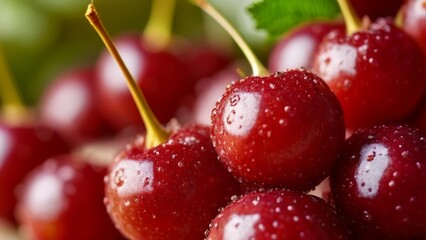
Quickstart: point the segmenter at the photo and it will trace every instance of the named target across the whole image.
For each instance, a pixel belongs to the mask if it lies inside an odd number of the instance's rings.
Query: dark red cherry
[[[330,172],[337,157],[345,137],[345,131],[343,115],[340,104],[325,82],[315,75],[305,70],[290,70],[285,72],[279,72],[266,77],[257,77],[253,76],[242,79],[229,86],[212,111],[212,124],[211,137],[221,160],[234,176],[243,182],[265,186],[278,186],[300,190],[310,190],[322,181]]]
[[[381,17],[395,17],[403,4],[405,0],[376,0],[372,1],[366,0],[349,0],[356,12],[358,16],[362,17],[367,16],[372,20],[375,20]]]
[[[14,214],[16,203],[16,188],[28,173],[37,166],[41,164],[48,158],[55,155],[67,152],[69,147],[65,140],[56,132],[49,128],[35,123],[22,124],[16,125],[0,122],[0,211],[0,218],[8,221],[15,222]]]
[[[307,69],[311,69],[313,62],[314,53],[316,52],[319,45],[324,37],[330,32],[337,29],[344,30],[345,28],[343,23],[339,22],[322,22],[316,21],[314,22],[304,23],[285,34],[278,42],[270,52],[268,69],[273,72],[282,71],[289,69],[302,67]]]
[[[59,132],[68,140],[75,145],[77,145],[103,137],[107,134],[108,130],[104,119],[101,115],[98,108],[104,103],[96,102],[94,91],[94,87],[95,76],[91,69],[76,68],[60,74],[53,79],[51,84],[45,89],[39,104],[39,117],[41,121]]]
[[[130,239],[202,239],[204,232],[220,207],[224,207],[234,194],[239,194],[239,185],[217,159],[217,155],[212,145],[209,135],[209,128],[196,125],[191,125],[180,129],[171,136],[167,142],[147,150],[144,146],[144,141],[135,142],[118,155],[107,176],[106,187],[106,205],[110,215],[121,232]]]
[[[115,44],[123,59],[145,96],[154,113],[160,121],[164,123],[170,120],[174,115],[182,97],[186,95],[192,88],[186,69],[185,65],[179,60],[172,53],[164,51],[153,51],[148,44],[143,43],[143,39],[137,34],[133,35],[130,34],[121,36],[115,40]],[[125,128],[129,126],[140,126],[142,123],[140,115],[132,98],[125,81],[122,73],[113,57],[106,50],[101,56],[96,66],[97,82],[97,101],[101,103],[101,111],[112,125],[119,129]]]
[[[391,126],[381,125],[375,127],[363,129],[355,132],[346,142],[341,158],[331,176],[331,188],[335,203],[340,213],[356,231],[365,235],[380,236],[375,239],[423,239],[426,235],[426,170],[426,136],[418,130],[404,125],[398,126]]]
[[[70,155],[63,155],[50,159],[30,173],[23,184],[20,194],[17,214],[23,233],[31,239],[46,240],[74,240],[78,239],[82,240],[105,239],[115,240],[124,239],[114,226],[106,211],[103,201],[104,195],[103,181],[106,171],[105,167],[95,167],[77,158]]]
[[[404,7],[403,14],[403,30],[415,39],[423,50],[425,57],[426,55],[426,0],[407,0],[407,1]]]
[[[339,239],[349,239],[348,233],[343,223],[336,213],[334,209],[321,199],[317,197],[300,193],[281,190],[266,192],[253,192],[246,195],[228,205],[211,223],[207,238],[209,240],[224,240],[239,239],[243,240],[254,239],[260,240],[283,239],[322,239],[326,240]]]
[[[358,31],[349,35],[344,32],[334,31],[326,37],[320,47],[315,59],[313,71],[323,78],[337,96],[342,105],[344,111],[346,127],[352,130],[381,123],[399,120],[409,113],[415,106],[423,94],[426,84],[425,78],[426,74],[426,65],[420,49],[414,41],[403,31],[386,20],[380,19],[370,25],[368,29]]]

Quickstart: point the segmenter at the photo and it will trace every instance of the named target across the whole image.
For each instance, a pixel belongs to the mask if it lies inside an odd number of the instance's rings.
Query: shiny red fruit
[[[126,65],[144,94],[155,115],[160,121],[164,123],[170,120],[174,115],[179,105],[181,98],[187,94],[192,88],[191,79],[186,71],[186,67],[176,56],[169,52],[163,51],[152,51],[150,47],[144,43],[140,36],[136,34],[132,35],[122,35],[114,41],[116,46]],[[118,129],[122,129],[131,126],[138,126],[142,124],[140,115],[132,98],[123,75],[116,62],[110,54],[105,51],[101,56],[96,67],[97,82],[96,86],[97,90],[97,100],[100,104],[102,113],[113,126]]]
[[[408,0],[404,8],[403,26],[403,30],[406,32],[416,40],[422,49],[426,58],[426,0]]]
[[[196,125],[192,125],[187,127],[180,129],[171,136],[167,142],[156,147],[146,150],[141,142],[132,145],[118,155],[108,174],[106,185],[106,205],[109,213],[119,230],[129,239],[153,239],[157,240],[166,239],[176,239],[195,240],[202,239],[210,221],[216,215],[219,208],[224,206],[229,202],[232,195],[239,194],[239,184],[223,167],[217,159],[217,155],[209,137],[209,128]]]
[[[0,122],[0,218],[13,222],[15,222],[14,214],[16,203],[16,188],[30,171],[42,163],[48,158],[58,154],[64,153],[68,151],[69,147],[65,140],[56,132],[51,129],[44,126],[33,123],[29,124],[13,125]]]
[[[330,32],[337,29],[344,30],[345,28],[343,22],[322,22],[316,21],[314,22],[306,23],[296,27],[282,37],[270,52],[269,61],[269,70],[273,72],[282,71],[289,69],[302,67],[308,69],[312,69],[314,54],[325,36]]]
[[[233,175],[243,182],[257,185],[273,187],[279,186],[297,190],[307,191],[313,188],[318,184],[330,173],[345,138],[345,130],[342,110],[339,102],[324,81],[315,75],[305,70],[291,70],[284,72],[279,72],[266,77],[247,77],[236,82],[228,88],[213,110],[211,135],[213,143],[219,155],[220,159]]]
[[[106,167],[95,167],[84,162],[84,160],[68,155],[63,155],[50,159],[30,173],[23,184],[20,194],[17,214],[23,233],[27,235],[30,239],[45,240],[91,240],[95,239],[112,240],[117,240],[124,239],[114,226],[106,211],[103,201],[104,195],[103,181],[106,171]]]
[[[100,114],[98,105],[103,103],[96,102],[94,85],[95,77],[91,69],[82,69],[77,69],[69,70],[57,76],[45,90],[40,101],[39,108],[39,117],[42,122],[61,133],[68,141],[75,145],[79,145],[105,136],[108,131],[105,120]]]
[[[207,240],[232,240],[236,239],[245,240],[253,239],[260,240],[283,239],[316,239],[320,240],[349,239],[349,235],[343,223],[336,213],[334,209],[321,199],[317,197],[300,193],[281,190],[266,192],[256,192],[250,193],[233,202],[220,212],[210,225],[210,229],[208,235]]]
[[[348,35],[344,32],[335,31],[328,35],[321,45],[315,59],[313,71],[323,78],[337,96],[342,105],[344,111],[346,127],[352,130],[363,127],[367,127],[386,122],[396,121],[406,116],[415,106],[420,99],[425,89],[426,83],[426,63],[419,47],[405,32],[384,19],[379,19],[367,29]]]
[[[426,151],[426,136],[416,129],[404,125],[398,126],[390,126],[382,125],[357,131],[348,139],[341,157],[331,176],[331,188],[335,203],[340,213],[357,232],[366,235],[381,236],[376,239],[424,239],[426,235]]]

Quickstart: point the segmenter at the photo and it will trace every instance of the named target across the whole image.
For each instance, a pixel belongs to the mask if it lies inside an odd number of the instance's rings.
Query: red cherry
[[[330,173],[345,138],[345,130],[342,109],[336,97],[319,77],[305,70],[290,70],[286,72],[277,73],[267,77],[248,77],[237,82],[229,87],[213,109],[211,137],[222,162],[241,181],[254,184],[268,186],[279,186],[294,189],[308,191],[317,185]]]
[[[415,39],[423,50],[425,57],[426,55],[426,0],[407,0],[406,4],[403,11],[404,16],[403,19],[403,28],[405,32],[406,32]]]
[[[39,116],[42,122],[56,130],[66,137],[72,144],[77,145],[103,137],[108,132],[105,121],[99,112],[98,106],[99,102],[95,102],[94,75],[91,69],[78,68],[67,71],[55,77],[53,81],[45,90],[39,105]]]
[[[426,84],[425,78],[426,74],[426,64],[418,46],[406,33],[384,19],[379,19],[367,29],[358,31],[348,36],[344,32],[333,31],[324,41],[320,47],[315,59],[313,71],[325,80],[341,102],[345,116],[346,127],[352,130],[385,122],[395,121],[401,119],[413,109],[423,94]]]
[[[344,29],[344,24],[339,22],[318,22],[305,23],[296,27],[282,37],[270,52],[269,61],[269,70],[273,72],[282,71],[289,69],[302,67],[308,69],[312,68],[314,54],[322,40],[331,30]]]
[[[372,1],[366,0],[349,0],[356,12],[360,17],[368,16],[370,19],[375,20],[381,17],[395,17],[398,11],[404,3],[404,0],[376,0]]]
[[[251,239],[263,240],[278,239],[322,239],[326,240],[337,239],[349,239],[348,233],[340,218],[337,215],[333,208],[329,206],[326,202],[317,197],[300,193],[281,190],[266,192],[254,192],[246,195],[227,206],[211,223],[207,239],[212,240]]]
[[[34,124],[27,124],[13,125],[0,122],[0,211],[0,218],[13,222],[15,222],[14,214],[16,202],[16,197],[15,193],[17,187],[28,173],[37,166],[44,162],[48,158],[55,155],[67,152],[69,148],[66,142],[58,133],[47,127],[33,123]]]
[[[190,79],[186,71],[185,65],[172,54],[165,51],[151,51],[149,46],[143,43],[141,37],[135,34],[131,35],[121,35],[115,42],[117,48],[128,67],[134,78],[143,92],[154,113],[161,122],[165,123],[174,116],[181,98],[187,94],[191,88]],[[101,104],[101,110],[105,116],[116,128],[121,129],[130,126],[137,126],[143,123],[130,93],[127,87],[124,77],[115,60],[108,52],[103,52],[96,67],[97,80],[98,100]]]
[[[347,220],[353,228],[360,232],[377,235],[381,239],[393,238],[398,239],[425,239],[414,237],[426,236],[426,183],[426,136],[415,129],[404,126],[388,126],[382,125],[357,131],[347,140],[344,150],[336,168],[331,175],[331,188],[335,203],[339,211]]]
[[[232,196],[239,193],[239,185],[220,163],[217,159],[217,155],[212,145],[209,135],[209,128],[196,125],[192,125],[181,129],[171,136],[167,142],[156,147],[147,150],[141,142],[134,144],[118,155],[109,172],[106,183],[106,204],[108,211],[116,225],[123,234],[130,239],[202,239],[203,234],[212,218],[216,215],[219,208],[225,206]]]
[[[115,240],[124,239],[121,235],[115,228],[104,207],[103,202],[104,195],[103,186],[103,179],[106,172],[106,167],[94,167],[76,158],[69,155],[65,155],[56,157],[47,161],[41,166],[32,171],[23,183],[22,190],[20,195],[17,214],[24,233],[32,239],[47,240],[51,239],[60,240],[73,240],[78,239],[82,240],[105,239]]]

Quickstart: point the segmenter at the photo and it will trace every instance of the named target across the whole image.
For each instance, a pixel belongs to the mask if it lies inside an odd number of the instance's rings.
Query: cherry
[[[223,207],[230,199],[232,195],[239,193],[239,184],[223,167],[217,159],[217,155],[210,139],[210,129],[204,126],[192,125],[174,130],[171,134],[162,127],[151,111],[141,91],[137,86],[102,24],[93,4],[89,4],[86,16],[100,36],[122,70],[146,126],[147,134],[130,145],[117,156],[106,177],[105,190],[105,202],[108,212],[119,230],[129,239],[201,239],[211,220],[217,213],[218,208]]]
[[[83,240],[96,239],[109,239],[113,240],[124,239],[121,235],[115,228],[104,207],[103,202],[104,195],[103,186],[104,186],[103,179],[106,172],[106,167],[95,167],[77,158],[70,155],[62,155],[50,159],[43,164],[32,171],[23,183],[20,193],[17,214],[23,233],[31,239],[35,239],[46,240],[50,239],[61,240],[70,240],[79,239]]]
[[[106,202],[108,211],[122,233],[130,239],[201,239],[211,220],[217,213],[218,208],[225,206],[233,194],[239,193],[239,185],[217,160],[217,155],[211,143],[209,135],[209,128],[193,125],[178,130],[167,142],[154,148],[146,149],[139,144],[134,144],[117,156],[116,161],[109,172],[106,185]]]
[[[403,9],[403,30],[415,39],[423,50],[425,57],[426,55],[426,0],[407,0],[407,1]]]
[[[0,51],[0,95],[3,104],[0,115],[0,215],[0,219],[14,224],[16,221],[14,214],[16,203],[16,197],[15,193],[16,189],[28,172],[43,162],[49,157],[69,151],[69,147],[65,140],[55,131],[34,120],[29,110],[25,107],[13,81],[11,73],[8,68],[5,60]]]
[[[105,121],[99,112],[98,105],[95,101],[94,92],[94,77],[93,70],[86,68],[76,68],[59,74],[45,90],[39,104],[39,117],[42,122],[56,130],[69,140],[74,145],[78,145],[101,138],[107,135],[108,130]]]
[[[150,50],[149,44],[141,43],[141,39],[139,35],[133,34],[131,35],[123,35],[115,39],[115,43],[135,78],[139,87],[143,90],[148,102],[152,106],[154,114],[159,118],[160,122],[166,122],[173,117],[177,108],[178,108],[180,99],[190,91],[187,82],[189,79],[185,66],[174,54],[164,51],[154,51]],[[98,102],[102,102],[101,106],[101,110],[110,123],[118,129],[122,129],[129,126],[136,126],[141,124],[140,116],[131,96],[128,91],[120,69],[116,65],[115,60],[105,51],[100,57],[96,67],[97,81],[97,91]]]
[[[373,1],[363,0],[349,0],[358,15],[362,17],[367,16],[371,19],[375,20],[381,17],[394,17],[397,13],[403,4],[405,0],[377,0]]]
[[[12,124],[1,121],[0,124],[0,209],[0,218],[15,222],[14,214],[16,202],[16,197],[15,192],[17,187],[28,173],[30,171],[45,161],[49,157],[69,151],[68,145],[62,137],[55,131],[45,126],[36,123],[28,124]]]
[[[316,21],[314,22],[304,23],[291,30],[282,37],[275,45],[272,49],[269,56],[269,70],[274,72],[279,71],[284,71],[288,69],[302,67],[308,69],[312,68],[314,54],[322,40],[330,31],[339,29],[344,30],[344,25],[339,22]]]
[[[260,240],[269,239],[349,239],[348,233],[343,223],[336,213],[334,209],[321,199],[317,197],[300,193],[281,190],[261,192],[253,192],[246,195],[228,205],[211,223],[207,238],[209,240],[222,240],[239,239],[256,239]]]
[[[405,33],[388,20],[380,19],[370,25],[363,31],[355,15],[346,14],[348,32],[334,31],[325,38],[318,51],[314,61],[313,71],[323,78],[337,96],[342,105],[344,111],[346,127],[351,130],[355,130],[361,127],[366,127],[386,122],[397,121],[409,113],[420,99],[425,89],[426,64],[419,48],[415,42]],[[341,9],[346,10],[344,4]]]
[[[426,235],[425,227],[426,209],[424,204],[426,200],[426,173],[425,169],[426,165],[426,136],[416,129],[403,125],[396,126],[392,125],[382,125],[358,130],[346,141],[344,149],[336,167],[331,176],[331,189],[337,209],[357,231],[380,236],[378,239],[392,238],[399,239],[423,239]]]
[[[269,187],[283,187],[307,191],[315,187],[330,173],[344,140],[345,130],[342,109],[336,97],[322,79],[307,71],[299,69],[267,75],[264,68],[232,26],[210,5],[205,1],[195,1],[199,6],[219,22],[239,43],[250,62],[254,75],[239,80],[229,86],[212,111],[212,123],[211,138],[222,163],[242,182]],[[268,76],[256,76],[262,74]]]

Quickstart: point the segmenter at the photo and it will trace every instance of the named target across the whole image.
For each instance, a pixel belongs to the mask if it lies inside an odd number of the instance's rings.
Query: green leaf
[[[296,25],[306,21],[321,19],[332,19],[340,14],[340,10],[336,0],[264,0],[254,3],[248,7],[248,10],[254,19],[255,20],[257,29],[264,30],[272,37],[278,37]]]

